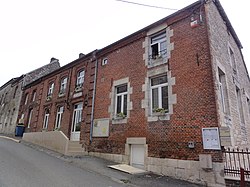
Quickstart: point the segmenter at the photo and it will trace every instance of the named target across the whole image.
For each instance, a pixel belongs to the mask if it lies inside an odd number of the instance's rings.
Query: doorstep
[[[138,168],[136,168],[132,166],[125,164],[116,164],[118,165],[113,165],[107,166],[110,168],[125,172],[131,174],[139,174],[146,173],[146,171]]]

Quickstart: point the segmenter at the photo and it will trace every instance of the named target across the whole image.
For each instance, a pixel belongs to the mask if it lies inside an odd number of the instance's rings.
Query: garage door
[[[144,169],[144,155],[145,151],[144,149],[144,145],[131,145],[131,154],[130,154],[131,156],[130,165],[132,165],[132,166],[137,168]]]

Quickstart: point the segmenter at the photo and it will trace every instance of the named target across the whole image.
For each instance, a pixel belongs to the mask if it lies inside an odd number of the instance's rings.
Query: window
[[[128,95],[127,90],[127,84],[125,85],[117,86],[116,89],[116,97],[115,114],[117,115],[122,114],[126,116],[127,114],[127,93]]]
[[[0,104],[2,104],[3,100],[3,95],[1,95]]]
[[[224,114],[226,111],[225,100],[225,96],[224,92],[225,88],[225,84],[224,79],[225,81],[225,76],[224,72],[223,72],[219,69],[218,68],[219,76],[219,88],[220,94],[221,100],[220,98],[221,102],[221,104]]]
[[[158,34],[152,37],[151,40],[151,48],[150,59],[156,59],[162,57],[166,57],[167,53],[167,47],[166,32],[165,32]]]
[[[248,97],[247,99],[248,110],[249,116],[250,114],[250,101]]]
[[[236,74],[237,74],[236,64],[235,57],[233,50],[230,48],[229,49],[230,61],[233,69],[233,73]]]
[[[102,61],[102,64],[103,66],[107,64],[108,63],[108,59],[106,58],[105,57]]]
[[[33,109],[30,109],[29,111],[28,122],[28,126],[26,127],[30,128],[32,117]]]
[[[47,129],[48,128],[49,114],[49,110],[47,109],[46,108],[44,118],[43,129]]]
[[[64,108],[65,107],[62,106],[58,107],[57,112],[55,127],[55,129],[59,129],[61,125],[62,116]]]
[[[52,96],[54,88],[54,83],[52,83],[49,85],[48,94],[46,95],[51,96]]]
[[[85,72],[86,71],[82,70],[78,72],[77,76],[76,87],[82,87],[84,82],[84,78]]]
[[[164,110],[164,112],[168,112],[168,86],[167,75],[161,75],[163,76],[156,77],[151,79],[151,106],[152,112],[156,112],[159,108],[160,109]]]
[[[16,95],[18,87],[19,86],[16,86],[14,91],[13,98],[14,99]]]
[[[66,77],[62,79],[61,80],[60,90],[60,94],[64,94],[66,92],[67,82],[67,77]]]
[[[36,98],[36,91],[33,91],[32,101],[34,102]]]
[[[15,111],[15,107],[12,112],[11,118],[10,121],[10,125],[13,125],[11,124],[16,122],[14,120],[15,118],[14,119]]]
[[[25,103],[23,104],[27,105],[28,101],[28,93],[26,93],[25,98]]]
[[[243,112],[242,103],[240,90],[237,86],[236,89],[237,102],[239,115],[241,122],[241,124],[244,124],[244,116]]]

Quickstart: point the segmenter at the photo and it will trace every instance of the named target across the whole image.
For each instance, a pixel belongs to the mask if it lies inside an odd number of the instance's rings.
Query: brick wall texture
[[[64,106],[64,112],[60,129],[70,138],[73,111],[75,103],[84,102],[83,119],[81,123],[81,130],[80,141],[87,151],[117,154],[125,154],[125,145],[128,137],[145,137],[148,148],[147,156],[152,157],[188,160],[199,160],[199,154],[211,154],[213,162],[222,162],[222,151],[203,149],[202,136],[202,128],[209,127],[221,127],[223,120],[220,107],[219,94],[217,87],[216,58],[223,63],[223,52],[222,47],[229,42],[235,51],[239,65],[239,75],[244,83],[241,88],[245,87],[250,96],[248,77],[239,48],[236,44],[234,38],[230,36],[226,37],[222,34],[228,33],[225,29],[225,25],[220,29],[221,35],[214,30],[217,25],[221,25],[222,19],[213,3],[204,6],[197,3],[192,6],[162,20],[100,50],[88,54],[82,57],[25,87],[19,117],[25,113],[25,124],[27,124],[29,112],[33,108],[33,115],[31,125],[27,132],[42,131],[45,111],[49,109],[50,116],[47,131],[53,130],[55,126],[56,114],[58,106]],[[173,109],[168,115],[166,120],[150,120],[150,101],[146,97],[150,98],[149,81],[152,71],[155,75],[164,70],[172,79],[171,94]],[[172,33],[168,40],[170,53],[163,63],[153,66],[147,64],[148,53],[145,44],[150,45],[151,31],[161,27],[167,29]],[[129,96],[128,107],[129,113],[126,119],[117,122],[114,115],[114,99],[112,93],[114,89],[114,83],[120,80],[128,80],[129,90]],[[94,107],[93,120],[109,119],[109,131],[107,137],[93,137],[91,115],[92,107]],[[83,90],[79,92],[75,92],[76,74],[81,69],[85,69],[85,78]],[[68,77],[66,93],[63,97],[58,97],[60,82],[63,77]],[[51,101],[46,101],[49,84],[55,82],[55,86]],[[27,105],[24,104],[26,94],[31,95],[35,90],[38,96],[33,103],[30,99]],[[232,100],[232,107],[236,108],[233,102],[235,95],[232,91],[230,96]],[[232,117],[236,125],[238,120],[234,115],[235,110],[232,110]],[[195,19],[199,23],[193,27],[189,24]],[[188,142],[194,142],[194,148],[188,148]],[[96,91],[94,88],[96,67],[97,68],[96,81]],[[103,59],[107,59],[108,64],[102,65]],[[93,93],[95,93],[95,101],[93,106]],[[225,41],[218,40],[223,36]]]

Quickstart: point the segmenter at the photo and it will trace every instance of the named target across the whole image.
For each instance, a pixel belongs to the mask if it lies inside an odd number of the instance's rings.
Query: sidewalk
[[[16,142],[21,141],[21,143],[32,148],[46,153],[54,157],[56,157],[77,167],[79,167],[92,173],[97,173],[101,175],[105,176],[116,182],[125,184],[125,186],[136,187],[193,187],[199,187],[199,185],[193,184],[185,181],[179,180],[164,176],[154,174],[150,172],[145,173],[141,174],[135,174],[133,175],[123,172],[109,168],[108,166],[117,164],[117,163],[103,159],[95,157],[89,156],[74,156],[76,157],[66,156],[61,154],[45,148],[26,142],[21,140],[22,137],[9,137],[9,136],[5,138]],[[1,138],[3,138],[3,134],[0,134]]]

